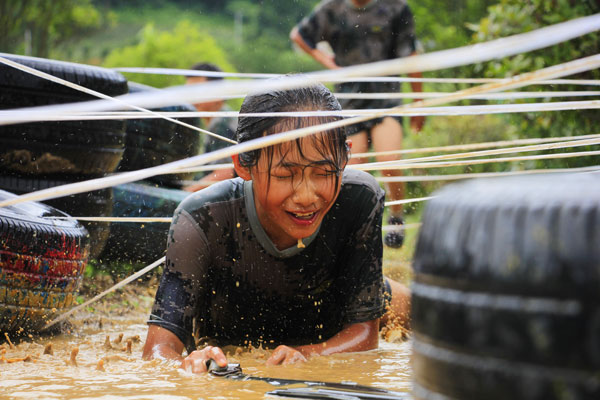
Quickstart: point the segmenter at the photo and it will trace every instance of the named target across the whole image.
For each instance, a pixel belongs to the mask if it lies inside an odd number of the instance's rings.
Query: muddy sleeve
[[[327,22],[330,11],[324,7],[318,5],[307,17],[303,18],[297,26],[298,32],[305,42],[312,48],[316,48],[317,43],[323,41],[329,41],[329,28],[330,24]]]
[[[406,57],[412,54],[416,51],[416,41],[414,20],[413,15],[409,7],[407,5],[394,19],[392,23],[392,33],[393,37],[392,54],[390,54],[390,59]]]
[[[184,209],[177,209],[168,236],[165,268],[156,294],[155,301],[148,323],[160,326],[173,332],[182,342],[189,353],[195,349],[194,333],[198,331],[207,313],[205,300],[208,289],[208,272],[209,248],[205,233],[201,231],[191,216]]]
[[[357,223],[354,237],[345,260],[344,271],[342,279],[342,294],[345,299],[344,322],[349,324],[369,321],[380,317],[384,314],[382,260],[383,248],[381,231],[384,201],[384,192],[380,190],[376,193],[372,193],[367,198],[361,196],[363,206],[361,208],[362,212],[356,216]]]

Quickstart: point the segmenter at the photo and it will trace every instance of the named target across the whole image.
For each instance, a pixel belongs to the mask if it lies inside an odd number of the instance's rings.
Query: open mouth
[[[303,225],[307,225],[312,223],[316,218],[319,212],[320,211],[304,212],[294,212],[286,211],[295,222]]]

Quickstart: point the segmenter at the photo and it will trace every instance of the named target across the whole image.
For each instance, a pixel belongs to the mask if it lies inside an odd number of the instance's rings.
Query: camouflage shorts
[[[347,82],[336,85],[335,90],[339,93],[398,93],[400,90],[400,83],[396,82]],[[340,104],[344,110],[373,109],[382,109],[395,107],[403,103],[400,99],[340,99]],[[384,117],[380,117],[354,124],[347,127],[348,136],[356,134],[365,130],[369,135],[371,129],[383,121]],[[393,117],[402,125],[402,117],[398,117]]]

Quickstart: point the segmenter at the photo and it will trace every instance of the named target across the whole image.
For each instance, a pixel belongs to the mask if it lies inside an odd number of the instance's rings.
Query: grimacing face
[[[315,232],[334,203],[341,187],[341,177],[340,172],[333,161],[333,157],[324,156],[315,146],[316,141],[301,139],[302,155],[300,155],[296,146],[286,142],[273,152],[270,170],[268,158],[264,156],[260,158],[256,166],[250,168],[248,176],[239,175],[245,179],[252,178],[255,204],[260,223],[275,245],[281,250],[297,244],[299,239],[306,238]]]

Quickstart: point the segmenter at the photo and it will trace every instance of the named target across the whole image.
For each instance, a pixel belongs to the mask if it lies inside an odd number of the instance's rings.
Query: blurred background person
[[[206,130],[233,140],[235,140],[235,134],[237,127],[237,118],[223,117],[201,117]],[[198,174],[199,181],[184,188],[187,191],[194,192],[202,189],[215,182],[235,177],[234,169],[233,167],[225,169],[219,169],[203,172]],[[198,111],[208,112],[225,111],[232,111],[225,101],[221,99],[193,104]],[[207,153],[227,147],[230,143],[209,135],[204,135],[203,140],[203,153]],[[209,76],[186,76],[186,84],[199,84],[217,80],[223,80],[223,77]],[[211,63],[206,63],[202,62],[194,65],[189,69],[200,71],[223,72],[219,67]],[[207,164],[217,164],[230,163],[231,159],[225,158]]]

